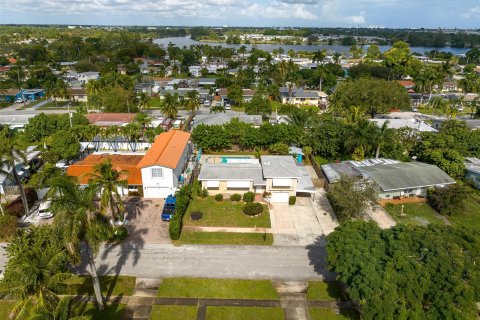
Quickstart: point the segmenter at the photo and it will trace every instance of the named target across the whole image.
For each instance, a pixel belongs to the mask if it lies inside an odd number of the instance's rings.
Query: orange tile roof
[[[413,87],[415,86],[415,82],[408,80],[398,80],[397,82],[401,85],[405,87]]]
[[[180,160],[183,152],[190,138],[190,133],[178,130],[172,130],[168,132],[160,134],[145,155],[138,165],[139,169],[150,166],[157,165],[174,169]]]
[[[89,123],[94,124],[100,122],[120,122],[127,123],[131,122],[135,119],[136,115],[135,113],[88,113],[86,116],[87,120],[88,118]]]
[[[108,159],[112,162],[112,166],[117,170],[125,170],[129,172],[127,179],[129,185],[143,185],[140,167],[137,167],[138,163],[142,160],[143,156],[141,155],[110,155],[89,155],[84,159],[68,167],[67,172],[69,176],[77,177],[80,184],[87,184],[91,178],[90,174],[94,172],[95,165],[102,163]]]
[[[17,59],[13,58],[8,58],[6,59],[10,62],[9,63],[13,64],[17,63]]]

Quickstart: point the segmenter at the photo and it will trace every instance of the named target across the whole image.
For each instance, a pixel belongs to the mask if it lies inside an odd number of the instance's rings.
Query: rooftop
[[[261,156],[261,160],[264,178],[296,178],[300,177],[300,175],[294,160],[292,156],[288,155],[289,156]]]
[[[136,115],[135,113],[87,113],[86,117],[90,124],[94,124],[103,126],[114,125],[120,125],[131,122],[135,119]]]
[[[388,122],[388,128],[396,129],[405,128],[410,128],[422,132],[437,132],[437,130],[432,127],[424,122],[414,119],[369,119],[369,121],[376,123],[381,128],[385,122]]]
[[[466,170],[479,174],[480,174],[480,159],[472,157],[469,157],[465,158],[465,166]]]
[[[201,170],[198,178],[200,181],[205,180],[242,180],[253,181],[255,185],[266,185],[262,175],[262,168],[260,163],[204,163]]]
[[[395,160],[379,158],[380,159],[369,159],[362,161],[356,161],[350,160],[336,163],[332,163],[326,164],[321,166],[323,172],[329,183],[333,183],[337,181],[344,175],[351,177],[361,177],[361,173],[359,172],[357,168],[367,166],[371,166],[379,164],[393,164],[399,162]]]
[[[190,139],[190,133],[185,132],[178,130],[171,130],[171,131],[160,134],[142,159],[138,164],[138,168],[142,168],[156,165],[165,167],[175,169]]]
[[[238,114],[238,115],[223,113],[217,113],[219,114],[197,115],[195,116],[195,120],[193,126],[194,128],[200,124],[211,125],[222,125],[231,121],[232,119],[237,118],[239,121],[251,124],[255,126],[259,126],[262,125],[262,117],[259,115],[252,115]]]

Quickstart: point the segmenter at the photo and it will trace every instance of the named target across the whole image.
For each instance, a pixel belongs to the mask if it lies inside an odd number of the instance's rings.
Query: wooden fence
[[[326,180],[319,166],[312,155],[309,155],[309,159],[311,164],[315,171],[318,178],[316,179],[312,179],[313,182],[315,187],[317,187],[324,188]]]

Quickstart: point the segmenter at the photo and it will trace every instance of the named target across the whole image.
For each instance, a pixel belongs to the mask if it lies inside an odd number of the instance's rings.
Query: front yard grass
[[[184,278],[167,278],[162,281],[157,293],[157,297],[172,298],[205,298],[228,299],[245,299],[268,300],[278,300],[279,296],[270,280],[251,280],[229,279]]]
[[[99,311],[96,306],[96,305],[92,303],[88,303],[83,314],[85,316],[89,319],[96,320],[122,320],[125,312],[126,306],[125,304],[113,304],[107,305],[103,311]]]
[[[465,210],[451,216],[448,216],[448,220],[452,223],[453,226],[458,227],[463,227],[473,229],[480,230],[480,191],[474,191],[465,202]]]
[[[0,319],[8,319],[8,317],[16,302],[14,301],[0,300]]]
[[[205,198],[196,197],[192,200],[186,213],[183,222],[185,226],[204,226],[227,227],[249,227],[270,228],[270,219],[268,207],[264,204],[264,211],[259,215],[255,217],[250,217],[242,212],[243,202],[233,202],[228,199],[218,202],[212,196],[208,196]],[[201,212],[204,216],[198,220],[192,220],[190,214],[196,212]]]
[[[268,246],[273,244],[273,235],[270,233],[241,233],[219,232],[196,232],[183,230],[179,240],[172,241],[175,245],[188,244],[215,245],[263,245]]]
[[[307,300],[314,301],[326,301],[345,300],[345,296],[339,283],[335,282],[313,281],[309,281],[307,291]]]
[[[332,309],[317,307],[312,307],[314,308],[309,308],[309,310],[310,320],[340,320],[359,319],[358,314],[353,310],[340,310],[340,314],[336,314]]]
[[[133,295],[136,281],[136,277],[126,276],[120,276],[117,278],[114,276],[104,276],[100,278],[100,285],[103,296],[129,296]],[[94,294],[92,282],[92,278],[89,276],[73,276],[72,278],[67,280],[66,283],[70,285],[61,293],[75,295],[77,294],[82,295],[87,295],[94,296]]]
[[[197,310],[198,310],[197,306],[171,305],[173,306],[161,305],[153,305],[150,317],[151,320],[170,320],[174,319],[189,320],[197,320]]]
[[[392,217],[396,222],[408,225],[427,225],[431,223],[434,224],[444,224],[443,220],[439,217],[435,210],[426,203],[409,203],[403,204],[404,208],[403,212],[406,215],[401,216],[401,205],[386,204],[385,209]]]
[[[206,320],[249,320],[253,319],[272,320],[284,320],[284,313],[282,309],[283,308],[275,307],[222,307],[207,307]]]

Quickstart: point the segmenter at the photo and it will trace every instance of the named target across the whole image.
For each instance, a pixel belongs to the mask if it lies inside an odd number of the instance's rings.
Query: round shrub
[[[230,196],[230,200],[236,202],[240,201],[242,198],[240,194],[236,193]]]
[[[201,197],[202,198],[204,198],[208,196],[208,194],[209,194],[207,189],[205,188],[198,188],[197,191],[197,195]]]
[[[246,202],[253,202],[255,196],[253,192],[246,192],[243,196],[243,201]]]
[[[295,205],[296,201],[296,196],[290,196],[289,199],[289,205]]]
[[[261,203],[249,202],[245,204],[242,209],[243,213],[250,216],[255,216],[263,212],[264,208],[262,204]]]
[[[215,199],[218,203],[219,202],[223,201],[223,196],[222,194],[219,194],[215,195]]]

